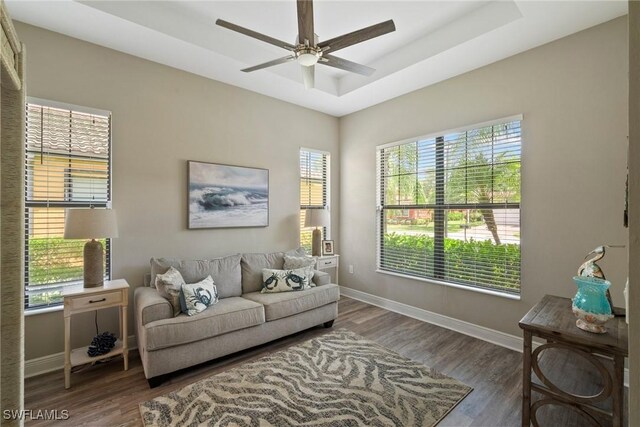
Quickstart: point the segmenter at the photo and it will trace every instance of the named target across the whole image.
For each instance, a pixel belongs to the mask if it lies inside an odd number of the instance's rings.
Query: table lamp
[[[321,256],[321,250],[322,232],[320,227],[325,227],[329,225],[330,219],[329,212],[324,209],[307,209],[305,213],[305,221],[304,226],[307,228],[314,227],[312,238],[312,256]]]
[[[118,237],[115,209],[99,209],[93,208],[73,208],[67,209],[65,217],[64,239],[91,239],[85,244],[83,253],[84,257],[84,288],[99,287],[104,285],[104,252],[102,243],[96,240],[101,238]]]

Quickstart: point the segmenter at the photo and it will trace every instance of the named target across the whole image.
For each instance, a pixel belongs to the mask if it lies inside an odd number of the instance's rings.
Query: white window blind
[[[379,233],[378,246],[378,269],[411,276],[511,293],[520,293],[520,204],[521,120],[517,118],[497,123],[378,148],[377,159]]]
[[[329,196],[328,192],[329,186],[329,153],[319,151],[304,149],[300,149],[300,245],[310,252],[312,240],[312,229],[304,228],[305,217],[306,211],[310,209],[327,209]],[[323,239],[327,239],[328,229],[324,226],[323,233]]]
[[[34,308],[58,304],[62,301],[61,292],[64,287],[83,281],[83,248],[86,240],[63,240],[65,208],[86,207],[106,208],[111,200],[111,114],[97,114],[77,111],[73,109],[28,103],[26,107],[25,196],[25,308]],[[105,238],[102,242],[105,248],[105,278],[109,279],[111,256],[110,240]]]

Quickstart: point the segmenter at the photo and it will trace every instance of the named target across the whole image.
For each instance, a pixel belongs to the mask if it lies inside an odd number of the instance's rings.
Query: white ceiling
[[[83,1],[61,0],[31,1],[5,0],[14,19],[64,34],[333,115],[341,116],[466,72],[612,19],[627,13],[627,1],[347,1],[314,0],[315,31],[321,41],[389,19],[395,20],[397,31],[342,50],[336,55],[377,69],[371,77],[365,77],[320,65],[316,66],[316,89],[304,90],[298,63],[292,62],[251,73],[242,73],[240,69],[287,55],[287,51],[215,25],[215,20],[219,18],[293,44],[297,33],[295,0],[277,1]]]

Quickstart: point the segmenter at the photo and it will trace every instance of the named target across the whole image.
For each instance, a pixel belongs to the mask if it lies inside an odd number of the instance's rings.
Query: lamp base
[[[316,227],[313,231],[312,238],[312,256],[321,256],[322,254],[321,250],[322,232],[320,228]]]
[[[94,239],[87,242],[84,247],[84,287],[87,288],[100,287],[104,285],[103,254],[103,248],[102,243]]]

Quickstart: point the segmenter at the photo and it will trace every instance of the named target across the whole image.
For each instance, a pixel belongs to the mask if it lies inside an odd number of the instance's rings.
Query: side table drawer
[[[337,260],[334,256],[334,258],[320,259],[317,262],[317,269],[333,268],[337,266]]]
[[[108,306],[112,306],[122,302],[122,291],[115,292],[103,293],[89,296],[85,296],[68,299],[69,303],[69,308],[72,310],[76,310],[97,309]]]

